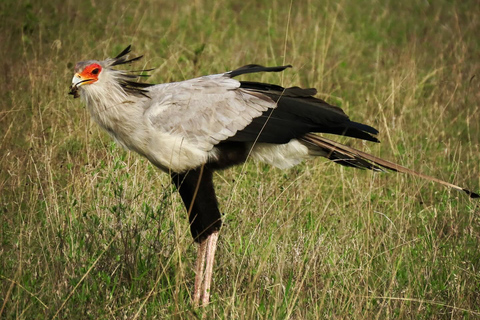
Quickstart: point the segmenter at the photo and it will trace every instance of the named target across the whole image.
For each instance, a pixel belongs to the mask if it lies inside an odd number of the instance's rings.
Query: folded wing
[[[320,99],[313,97],[317,92],[314,88],[304,89],[297,87],[286,88],[276,85],[256,82],[238,81],[231,78],[243,74],[261,72],[279,72],[290,66],[266,67],[255,65],[248,65],[227,73],[202,77],[190,80],[153,87],[149,93],[153,99],[149,117],[152,124],[174,136],[180,137],[206,151],[223,142],[262,142],[278,144],[288,143],[292,139],[299,138],[310,132],[326,133],[348,136],[370,141],[379,142],[374,136],[378,131],[370,126],[351,121],[342,109],[331,105]]]

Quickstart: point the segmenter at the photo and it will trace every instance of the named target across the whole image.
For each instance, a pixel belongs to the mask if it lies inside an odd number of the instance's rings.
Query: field
[[[453,190],[403,174],[369,172],[343,167],[321,158],[284,171],[254,162],[215,174],[217,192],[224,217],[213,276],[211,304],[201,311],[191,306],[196,248],[191,238],[183,205],[169,178],[138,155],[121,149],[91,121],[82,102],[67,95],[76,61],[112,57],[132,43],[134,53],[145,57],[135,68],[155,68],[148,81],[155,83],[178,81],[202,75],[223,72],[250,63],[295,66],[280,74],[257,74],[241,78],[291,86],[316,87],[320,98],[343,108],[352,119],[379,128],[381,145],[339,137],[338,141],[433,176],[480,192],[480,8],[477,1],[344,1],[133,0],[129,1],[5,0],[0,3],[0,248],[0,319],[282,319],[480,319],[480,202]]]

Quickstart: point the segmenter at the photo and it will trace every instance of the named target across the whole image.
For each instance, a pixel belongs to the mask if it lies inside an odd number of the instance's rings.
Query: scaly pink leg
[[[211,282],[212,278],[214,259],[217,244],[218,236],[218,230],[209,236],[208,239],[206,255],[206,264],[205,277],[204,282],[202,288],[203,293],[202,300],[202,306],[206,306],[209,302]]]
[[[196,263],[195,272],[196,273],[195,278],[193,301],[195,307],[198,307],[202,291],[202,286],[204,269],[205,261],[205,257],[207,250],[207,244],[208,238],[199,244],[197,255],[197,259]]]
[[[214,260],[218,237],[218,230],[210,235],[203,241],[199,245],[198,252],[197,254],[195,283],[193,301],[195,307],[198,307],[201,299],[203,308],[209,303],[210,290],[213,270]]]

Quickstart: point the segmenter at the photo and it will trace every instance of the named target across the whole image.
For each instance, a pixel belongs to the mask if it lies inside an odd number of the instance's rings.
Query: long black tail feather
[[[358,168],[367,169],[378,171],[384,171],[382,168],[394,171],[408,174],[441,184],[466,193],[471,198],[480,198],[480,195],[469,190],[453,184],[412,170],[394,163],[374,156],[339,143],[313,134],[307,134],[299,140],[303,143],[310,149],[314,150],[318,148],[322,151],[327,154],[325,157],[340,164],[348,166],[353,166]]]

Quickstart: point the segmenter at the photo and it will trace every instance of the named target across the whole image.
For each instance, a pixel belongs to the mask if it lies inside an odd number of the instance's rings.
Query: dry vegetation
[[[0,2],[0,82],[0,318],[5,319],[192,319],[204,313],[209,319],[475,319],[480,317],[480,204],[457,192],[404,175],[371,173],[341,167],[319,159],[283,172],[255,162],[217,174],[218,193],[225,216],[214,274],[212,304],[204,311],[194,310],[190,304],[195,250],[180,199],[167,178],[139,156],[120,149],[91,122],[83,105],[67,95],[75,61],[113,56],[131,42],[136,53],[145,54],[144,66],[156,67],[150,82],[168,82],[232,69],[251,62],[267,65],[291,64],[295,67],[281,75],[264,74],[259,80],[318,88],[320,97],[345,109],[356,120],[378,127],[382,144],[376,145],[343,139],[339,140],[428,174],[479,190],[480,116],[480,8],[475,1],[211,1],[42,1],[8,0]]]

